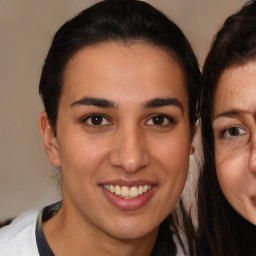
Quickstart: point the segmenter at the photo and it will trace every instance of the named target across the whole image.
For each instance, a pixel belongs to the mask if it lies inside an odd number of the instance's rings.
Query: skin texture
[[[229,202],[241,215],[252,223],[256,224],[256,133],[256,124],[255,120],[256,110],[256,91],[255,87],[256,77],[256,62],[250,62],[242,66],[234,67],[225,70],[219,81],[214,103],[213,125],[215,140],[215,154],[217,175],[222,191]]]
[[[50,246],[57,255],[120,255],[120,251],[125,255],[149,255],[154,245],[159,225],[171,211],[179,198],[185,183],[188,167],[191,138],[188,117],[188,97],[183,73],[177,63],[164,50],[144,44],[126,45],[116,42],[83,48],[69,62],[64,75],[64,87],[60,100],[57,124],[57,137],[54,136],[45,112],[41,114],[39,124],[46,151],[52,164],[61,167],[63,174],[63,206],[57,215],[44,224],[43,228]],[[144,200],[132,203],[127,200],[116,197],[111,201],[108,193],[101,184],[124,184],[129,186],[140,184],[151,184],[152,188]],[[108,100],[108,106],[95,106],[93,102],[88,103],[88,98]],[[91,114],[101,114],[100,125],[93,125],[96,120],[91,118]],[[157,104],[156,98],[162,99],[165,104]]]

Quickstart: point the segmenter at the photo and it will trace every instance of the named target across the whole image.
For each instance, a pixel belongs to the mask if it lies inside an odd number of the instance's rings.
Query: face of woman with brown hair
[[[188,97],[183,71],[170,55],[160,48],[138,43],[130,45],[112,42],[84,48],[74,55],[68,64],[64,76],[63,91],[60,99],[57,123],[57,136],[55,137],[48,121],[45,113],[41,114],[40,125],[42,134],[50,161],[56,166],[61,166],[63,177],[63,205],[59,215],[70,222],[65,225],[76,226],[81,223],[79,228],[96,237],[106,236],[121,240],[126,239],[130,240],[147,239],[154,242],[160,224],[171,211],[179,198],[186,180],[187,174],[191,141],[190,127],[188,113]],[[73,216],[68,219],[62,216]]]
[[[225,70],[219,80],[214,100],[214,105],[212,123],[214,132],[215,144],[215,156],[217,175],[220,186],[226,198],[238,213],[251,222],[256,224],[256,62],[252,61],[242,65],[229,68]]]

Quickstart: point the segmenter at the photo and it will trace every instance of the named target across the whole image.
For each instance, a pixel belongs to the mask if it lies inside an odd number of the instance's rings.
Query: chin
[[[119,240],[130,240],[128,241],[135,240],[139,240],[147,237],[148,236],[154,236],[154,232],[156,238],[158,231],[158,227],[150,229],[148,226],[142,227],[139,225],[131,225],[131,223],[127,222],[128,223],[121,224],[116,226],[111,235],[113,237]]]
[[[253,224],[256,225],[256,214],[253,214],[247,217],[245,216],[244,218]]]

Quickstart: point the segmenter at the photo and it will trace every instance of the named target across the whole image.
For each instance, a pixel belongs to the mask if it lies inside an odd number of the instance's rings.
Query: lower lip
[[[142,207],[148,203],[152,197],[154,193],[155,189],[155,186],[154,186],[148,191],[142,195],[139,196],[133,199],[127,199],[121,198],[100,186],[103,192],[106,197],[112,204],[120,209],[129,211],[136,210]]]

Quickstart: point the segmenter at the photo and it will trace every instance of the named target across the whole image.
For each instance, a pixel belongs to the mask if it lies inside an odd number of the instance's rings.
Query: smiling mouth
[[[114,185],[107,185],[103,184],[102,187],[113,194],[114,194],[119,197],[125,199],[133,199],[138,197],[144,194],[150,190],[151,190],[152,186],[150,185],[148,185],[132,186],[133,187]]]

